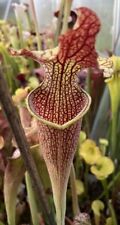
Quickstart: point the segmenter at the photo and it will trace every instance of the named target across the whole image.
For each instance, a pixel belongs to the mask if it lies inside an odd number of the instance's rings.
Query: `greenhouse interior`
[[[120,91],[120,0],[113,0],[4,0],[0,0],[0,225],[120,225]]]

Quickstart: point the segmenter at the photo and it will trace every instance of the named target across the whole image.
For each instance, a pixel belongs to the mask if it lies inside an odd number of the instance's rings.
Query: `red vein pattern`
[[[60,39],[60,51],[58,57],[61,63],[63,63],[66,59],[76,60],[74,61],[81,65],[82,68],[95,67],[97,66],[97,64],[96,60],[97,54],[95,50],[95,37],[98,32],[100,28],[100,22],[97,16],[94,12],[87,8],[83,7],[76,9],[77,17],[78,15],[77,20],[75,26],[77,28],[70,31],[66,34],[61,36]]]
[[[13,50],[13,55],[24,55],[30,57],[44,65],[45,72],[45,76],[43,81],[38,88],[31,92],[28,98],[28,105],[33,114],[37,116],[40,120],[38,123],[38,127],[40,146],[44,158],[46,163],[51,180],[53,190],[55,205],[57,210],[55,211],[61,216],[60,221],[63,220],[65,213],[65,206],[63,206],[63,202],[65,202],[65,196],[70,170],[74,155],[80,131],[82,116],[89,109],[90,99],[87,93],[81,89],[80,85],[77,81],[77,75],[81,68],[97,67],[97,54],[95,50],[95,38],[100,27],[100,23],[95,13],[87,8],[80,8],[76,10],[77,18],[74,29],[61,36],[59,44],[59,53],[52,59],[44,61],[39,57],[28,51],[23,50],[18,53]],[[57,128],[54,124],[60,125],[61,126],[70,121],[74,121],[64,129]],[[73,119],[79,114],[79,119],[77,122]],[[52,123],[52,127],[48,122],[48,121]],[[62,222],[58,224],[65,224]]]
[[[79,135],[80,129],[81,120],[79,123],[77,122],[69,128],[67,128],[64,130],[62,130],[54,129],[45,125],[41,124],[41,122],[39,122],[39,137],[41,141],[41,148],[44,149],[44,155],[47,165],[49,165],[49,172],[52,173],[55,171],[54,179],[58,178],[58,182],[59,182],[63,183],[66,178],[66,167],[69,168],[69,165],[70,163],[73,159],[74,154],[74,150],[76,146]],[[62,173],[58,173],[61,171],[62,171]],[[59,152],[58,150],[59,148]],[[58,162],[59,160],[59,164]]]
[[[29,97],[29,103],[32,110],[37,116],[40,116],[49,121],[62,125],[72,119],[89,104],[88,99],[88,98],[85,92],[83,92],[77,84],[76,81],[77,74],[80,69],[80,66],[78,65],[75,66],[74,62],[67,61],[65,65],[64,66],[55,61],[54,62],[50,62],[46,67],[46,77],[43,83],[34,91],[32,93]]]
[[[75,152],[76,147],[79,136],[81,125],[81,118],[80,120],[69,127],[63,130],[56,129],[49,126],[44,125],[43,123],[39,122],[38,127],[39,127],[39,131],[40,149],[42,150],[43,156],[47,166],[51,181],[53,193],[54,201],[56,209],[56,214],[57,224],[59,224],[64,225],[64,221],[66,208],[66,195],[67,185],[69,177],[71,166]]]

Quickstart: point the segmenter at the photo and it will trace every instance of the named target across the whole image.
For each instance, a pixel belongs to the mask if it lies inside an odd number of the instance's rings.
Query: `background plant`
[[[120,127],[119,118],[119,57],[113,57],[108,60],[104,59],[99,61],[101,70],[81,71],[79,78],[81,83],[82,80],[84,88],[86,88],[92,96],[92,108],[83,121],[82,129],[85,133],[81,132],[77,149],[74,161],[75,170],[72,171],[67,193],[67,206],[66,223],[71,223],[77,211],[86,212],[90,215],[92,224],[115,224],[119,223],[119,181],[120,177],[119,166],[119,131]],[[26,108],[25,98],[29,91],[38,86],[38,83],[42,81],[44,77],[44,72],[37,63],[33,63],[32,61],[21,57],[11,58],[8,48],[13,47],[17,49],[23,46],[28,49],[34,50],[38,50],[38,37],[30,31],[34,28],[30,22],[31,27],[26,32],[20,24],[19,27],[15,25],[11,27],[7,22],[1,21],[0,28],[1,41],[0,46],[1,60],[1,68],[9,86],[10,91],[13,96],[13,100],[20,114],[21,119],[26,135],[28,141],[30,145],[33,156],[39,159],[38,168],[44,187],[47,196],[47,200],[49,204],[48,208],[52,210],[52,214],[55,219],[54,205],[53,204],[51,186],[46,168],[42,156],[38,156],[38,139],[36,129],[36,121],[29,114]],[[0,205],[1,213],[1,223],[6,224],[5,207],[3,200],[3,196],[2,192],[3,188],[3,177],[5,173],[5,186],[4,192],[8,192],[8,196],[13,199],[7,199],[7,219],[11,225],[15,224],[15,210],[16,212],[16,224],[30,223],[31,220],[29,214],[31,212],[32,224],[37,224],[48,223],[45,216],[43,215],[43,211],[36,201],[31,185],[28,174],[24,177],[25,169],[22,159],[17,150],[17,146],[15,141],[12,136],[11,132],[3,112],[1,108],[0,118],[1,126],[1,150],[0,154],[1,160],[1,201]],[[48,34],[39,35],[40,40],[43,44],[41,48],[43,49],[55,46],[53,36],[56,41],[62,30],[62,24],[69,27],[70,24],[66,22],[67,13],[64,21],[59,15],[58,23],[61,24],[58,31],[49,39]],[[97,143],[89,138],[95,136],[96,131],[93,129],[98,120],[97,132],[100,133],[102,124],[104,119],[106,115],[108,125],[106,129],[104,139],[97,138]],[[104,210],[103,211],[92,213],[94,200],[99,204],[101,199]],[[109,104],[107,114],[103,114],[104,105],[106,104],[108,93],[113,101]],[[61,10],[60,15],[64,15],[66,8],[61,6]],[[103,73],[102,69],[104,69],[104,75],[111,77],[104,82]],[[115,79],[117,84],[114,92],[113,89]],[[89,73],[89,79],[85,82],[87,74]],[[7,162],[5,159],[9,157],[13,157]],[[25,189],[27,188],[28,192],[28,198],[27,198]],[[98,87],[101,93],[98,97]],[[106,91],[107,87],[109,88],[110,92]],[[17,187],[21,187],[17,193]],[[11,183],[6,177],[9,176]],[[114,116],[114,109],[117,109]],[[107,163],[108,162],[110,166],[108,168]],[[13,202],[12,207],[11,206],[11,201]],[[30,207],[30,211],[29,211],[28,203]],[[23,216],[25,212],[27,216]],[[70,11],[70,4],[68,8]],[[2,143],[4,139],[4,146]],[[16,193],[15,190],[15,184],[16,186]]]

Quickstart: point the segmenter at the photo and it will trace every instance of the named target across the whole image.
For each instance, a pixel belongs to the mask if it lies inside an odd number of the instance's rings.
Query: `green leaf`
[[[15,222],[16,204],[16,199],[19,186],[22,181],[22,180],[24,177],[25,171],[26,171],[23,160],[21,156],[20,156],[16,158],[10,158],[8,161],[8,163],[5,171],[4,182],[4,194],[5,204],[7,215],[8,224],[10,225],[14,225],[16,224]],[[51,186],[47,170],[46,166],[43,160],[40,155],[39,145],[35,145],[37,146],[31,147],[31,152],[35,161],[39,174],[44,185],[45,189],[50,188]]]
[[[3,224],[0,220],[0,225],[6,225],[4,224]]]
[[[15,78],[19,72],[19,68],[18,65],[13,57],[10,56],[7,50],[3,44],[3,43],[0,42],[0,53],[2,54],[3,60],[3,66],[5,77],[7,81],[9,87],[12,93],[14,93],[14,92],[18,86],[17,82],[17,78],[16,80]]]
[[[23,161],[21,157],[14,159],[13,158],[9,159],[5,172],[4,183],[4,196],[5,204],[7,215],[7,220],[9,225],[15,225],[15,218],[16,200],[17,192],[20,184],[24,176],[25,171],[25,167]]]
[[[34,191],[32,187],[31,179],[27,171],[25,174],[25,178],[26,182],[27,190],[28,199],[30,207],[31,214],[33,225],[40,225],[39,220],[40,222],[40,214],[38,214],[38,207],[36,203],[35,195]]]

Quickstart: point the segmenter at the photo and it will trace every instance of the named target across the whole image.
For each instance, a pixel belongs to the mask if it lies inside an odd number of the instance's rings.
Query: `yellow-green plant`
[[[104,59],[100,58],[98,60],[100,68],[104,70],[105,81],[108,87],[110,95],[111,105],[111,110],[112,116],[111,114],[112,124],[111,137],[111,141],[112,153],[111,153],[114,159],[117,155],[117,141],[118,133],[117,129],[119,112],[120,106],[120,98],[119,94],[120,86],[120,57],[115,56],[113,55],[112,57]]]
[[[95,225],[99,225],[100,223],[101,212],[104,210],[104,203],[100,200],[94,200],[92,203],[91,207],[93,211],[94,215]]]

